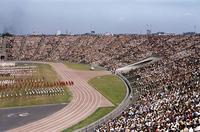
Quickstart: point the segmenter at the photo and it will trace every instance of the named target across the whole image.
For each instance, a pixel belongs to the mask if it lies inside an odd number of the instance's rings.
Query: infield
[[[37,105],[48,104],[67,103],[69,102],[71,98],[71,94],[68,89],[67,86],[62,85],[62,87],[59,81],[59,77],[52,67],[48,64],[42,64],[30,63],[28,64],[24,63],[20,63],[13,67],[9,67],[3,68],[1,69],[2,75],[3,76],[0,76],[1,83],[0,96],[0,107],[7,107],[26,106]]]
[[[68,68],[80,71],[101,71],[106,69],[102,67],[101,67],[97,65],[94,65],[93,68],[95,69],[91,70],[91,65],[90,64],[76,63],[66,61],[66,62],[63,63],[68,67]]]
[[[89,71],[91,67],[90,65],[86,64],[75,63],[69,62],[64,62],[65,65],[70,68],[76,70]]]
[[[96,77],[90,80],[89,79],[89,84],[95,88],[105,97],[109,100],[116,106],[121,103],[121,102],[124,98],[126,94],[126,87],[123,81],[116,76],[112,75],[106,75],[104,76]]]
[[[79,129],[92,123],[96,121],[109,113],[118,105],[119,105],[124,98],[126,94],[126,88],[124,82],[116,76],[114,75],[104,75],[106,76],[102,76],[96,77],[88,81],[91,86],[95,88],[105,97],[112,102],[115,106],[111,107],[101,107],[97,109],[94,113],[85,119],[78,123],[79,124],[74,125],[66,130],[63,131],[66,132],[71,132],[75,130]]]

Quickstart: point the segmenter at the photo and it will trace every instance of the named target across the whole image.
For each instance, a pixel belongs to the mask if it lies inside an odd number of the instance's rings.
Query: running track
[[[101,75],[110,74],[110,73],[104,71],[83,72],[77,72],[66,67],[64,64],[60,63],[49,63],[55,70],[62,79],[63,80],[72,80],[74,81],[74,85],[69,87],[73,95],[73,98],[71,102],[65,107],[59,111],[49,116],[42,119],[19,127],[8,131],[13,132],[57,132],[69,127],[79,122],[87,117],[93,113],[98,107],[103,106],[112,106],[112,104],[104,97],[87,83],[88,78],[95,77],[94,76],[95,74],[94,72],[96,72],[96,76],[97,75]],[[90,73],[91,73],[91,77],[90,77]]]

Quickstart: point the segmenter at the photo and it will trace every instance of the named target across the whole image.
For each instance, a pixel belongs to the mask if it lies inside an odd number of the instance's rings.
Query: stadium
[[[189,129],[198,130],[200,123],[200,110],[199,91],[200,86],[199,82],[200,78],[200,35],[195,35],[96,35],[40,35],[18,36],[4,36],[0,37],[1,53],[1,91],[0,93],[1,107],[12,107],[21,106],[27,110],[27,105],[35,105],[67,103],[67,104],[51,113],[50,115],[20,124],[12,128],[4,127],[1,131],[58,131],[112,131],[179,131]],[[117,77],[112,80],[108,80],[117,85],[109,91],[110,84],[103,90],[102,88],[106,82],[98,82],[98,80],[108,76]],[[8,114],[7,117],[20,122],[19,118],[28,117],[31,112],[15,113],[16,108],[12,114]],[[100,108],[110,109],[101,116],[84,125],[81,123],[97,113]],[[89,81],[96,77],[97,86]],[[76,126],[77,123],[83,126]]]
[[[200,16],[200,0],[0,0],[0,132],[200,132]]]

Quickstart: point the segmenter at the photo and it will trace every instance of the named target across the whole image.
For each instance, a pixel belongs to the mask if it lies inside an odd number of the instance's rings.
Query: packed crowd
[[[95,130],[101,132],[107,131],[113,132],[118,131],[122,132],[125,131],[129,132],[142,131],[162,132],[178,131],[191,132],[200,130],[200,51],[200,44],[195,44],[183,50],[164,58],[157,62],[131,71],[125,75],[135,89],[134,93],[140,93],[138,100],[131,105],[126,110],[122,112],[120,116],[102,124]]]
[[[200,125],[200,36],[198,35],[187,36],[173,35],[154,36],[146,35],[125,35],[103,36],[79,36],[20,36],[4,38],[1,42],[7,44],[8,59],[13,60],[43,60],[47,61],[56,60],[67,60],[72,62],[87,63],[94,63],[107,68],[110,70],[125,66],[146,58],[152,56],[156,56],[162,58],[155,63],[151,63],[136,69],[124,75],[130,82],[134,90],[134,94],[140,95],[136,101],[135,99],[130,107],[122,112],[120,116],[102,124],[95,129],[99,132],[132,131],[184,131],[196,131]]]
[[[46,61],[67,60],[72,62],[87,63],[94,63],[110,69],[121,67],[143,59],[150,56],[168,56],[174,53],[182,50],[190,46],[195,43],[200,43],[200,35],[188,36],[181,36],[177,35],[175,36],[171,35],[161,36],[132,35],[125,35],[103,36],[97,36],[81,35],[76,36],[23,36],[7,37],[1,38],[0,44],[6,44],[7,49],[6,49],[9,60],[48,60]]]

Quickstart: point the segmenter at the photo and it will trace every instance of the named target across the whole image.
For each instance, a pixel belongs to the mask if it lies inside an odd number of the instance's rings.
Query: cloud
[[[183,16],[192,16],[193,14],[189,12],[187,12],[183,14],[185,15]]]
[[[118,22],[122,22],[125,21],[126,18],[124,17],[119,17],[118,20]]]

